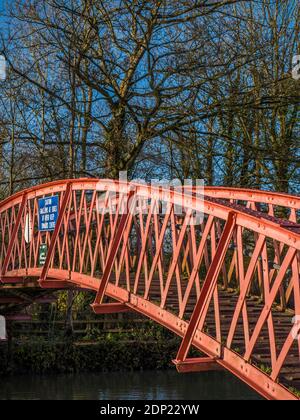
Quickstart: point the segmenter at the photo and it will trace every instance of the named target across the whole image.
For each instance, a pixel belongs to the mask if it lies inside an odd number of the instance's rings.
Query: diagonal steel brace
[[[100,284],[99,289],[94,302],[92,305],[93,310],[97,313],[97,307],[102,304],[105,293],[113,267],[117,254],[119,248],[128,222],[130,218],[130,205],[132,197],[136,194],[136,189],[128,191],[127,200],[127,208],[122,216],[117,230],[116,231],[107,259],[104,270],[102,278]]]
[[[235,212],[230,212],[223,232],[217,248],[216,253],[211,264],[202,288],[199,298],[192,315],[186,332],[177,355],[176,361],[179,362],[185,361],[197,330],[200,320],[202,317],[207,304],[211,299],[217,284],[218,278],[225,259],[236,224],[236,218],[237,216]]]

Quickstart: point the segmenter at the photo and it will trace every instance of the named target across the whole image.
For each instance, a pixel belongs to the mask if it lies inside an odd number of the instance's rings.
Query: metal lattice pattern
[[[0,257],[1,279],[3,284],[25,284],[35,278],[43,289],[58,289],[73,287],[96,291],[96,296],[93,308],[97,312],[131,309],[146,315],[184,338],[175,362],[179,371],[225,367],[269,399],[294,398],[287,387],[300,388],[300,337],[295,336],[295,326],[292,322],[293,317],[300,316],[300,229],[299,222],[300,198],[257,191],[209,188],[205,191],[203,224],[196,226],[189,223],[200,199],[192,192],[184,199],[185,211],[179,217],[175,211],[176,205],[182,205],[182,197],[176,192],[165,194],[162,189],[150,190],[148,186],[136,185],[131,189],[125,184],[94,180],[74,180],[54,183],[25,191],[0,203]],[[60,210],[55,231],[42,233],[38,229],[38,199],[59,194]],[[188,355],[192,344],[208,357],[189,360]],[[47,244],[48,253],[44,265],[39,265],[39,251],[42,244]],[[134,214],[121,210],[137,201],[139,210]],[[31,240],[24,238],[29,221],[32,232]],[[104,303],[104,296],[117,300],[115,304]],[[109,214],[101,211],[104,206],[112,210]],[[166,214],[159,214],[163,205],[167,208]],[[110,195],[117,185],[116,195]]]

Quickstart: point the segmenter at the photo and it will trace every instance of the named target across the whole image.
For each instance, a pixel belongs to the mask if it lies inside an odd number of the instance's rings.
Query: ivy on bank
[[[9,351],[8,346],[4,345],[0,346],[0,375],[29,373],[36,374],[69,373],[90,372],[149,370],[162,370],[170,368],[172,365],[171,361],[176,355],[180,341],[177,337],[170,340],[156,342],[150,341],[141,341],[137,340],[131,341],[103,340],[96,343],[83,343],[79,344],[68,342],[49,342],[41,340],[37,340],[21,343],[13,342]]]

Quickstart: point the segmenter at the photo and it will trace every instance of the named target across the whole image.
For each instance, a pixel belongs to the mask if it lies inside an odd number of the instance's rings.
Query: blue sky
[[[0,0],[0,13],[2,13],[3,12],[6,1],[7,0]]]

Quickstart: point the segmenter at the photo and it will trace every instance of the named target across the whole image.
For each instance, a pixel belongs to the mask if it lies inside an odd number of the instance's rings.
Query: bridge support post
[[[18,234],[18,232],[27,201],[27,193],[23,194],[22,201],[19,210],[14,228],[9,243],[6,256],[1,270],[1,283],[2,281],[2,277],[4,277],[7,271],[12,252],[14,244],[15,241]]]
[[[93,307],[94,312],[99,315],[100,314],[114,314],[121,313],[132,312],[132,309],[128,306],[126,304],[120,303],[109,303],[105,304],[102,304],[94,306]]]
[[[226,256],[227,251],[231,241],[236,224],[236,218],[237,216],[235,212],[230,212],[216,251],[215,255],[209,269],[200,294],[199,298],[192,315],[187,329],[178,352],[176,360],[173,362],[176,364],[180,364],[180,362],[185,362],[201,319],[204,314],[206,306],[210,301],[217,286],[218,278]]]
[[[72,189],[72,182],[68,183],[66,189],[61,206],[59,210],[59,214],[57,222],[51,240],[49,248],[46,259],[39,282],[40,286],[43,287],[43,283],[47,281],[46,280],[51,261],[53,255],[56,242],[63,222],[63,217],[64,219],[66,209],[69,201]]]
[[[199,372],[216,371],[220,371],[225,369],[222,366],[217,363],[216,359],[208,357],[203,357],[201,358],[191,358],[181,362],[177,360],[173,361],[179,373],[190,373]]]
[[[94,303],[91,305],[95,313],[101,313],[101,308],[103,300],[107,286],[113,267],[117,254],[119,248],[122,240],[125,229],[130,218],[131,200],[136,192],[136,188],[129,190],[127,196],[126,211],[122,214],[120,222],[115,234],[115,236],[112,242],[106,262],[103,274],[98,292],[95,299]],[[118,309],[116,305],[116,310]]]

